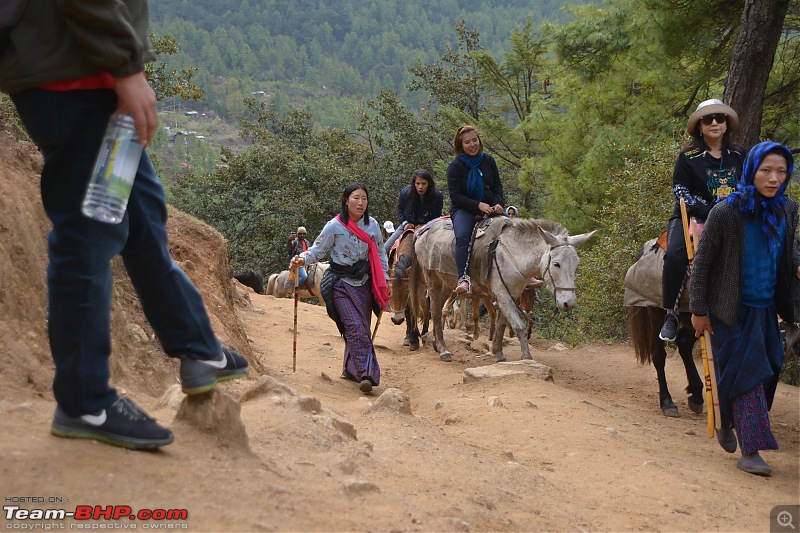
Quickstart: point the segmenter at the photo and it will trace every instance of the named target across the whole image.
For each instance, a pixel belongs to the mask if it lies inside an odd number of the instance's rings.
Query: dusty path
[[[339,379],[343,343],[322,307],[300,304],[297,371],[292,373],[292,302],[249,293],[253,307],[238,309],[254,352],[271,377],[292,389],[261,394],[240,405],[250,447],[242,446],[224,432],[203,431],[175,419],[175,404],[157,404],[157,398],[136,396],[136,400],[176,432],[176,442],[156,453],[131,452],[87,441],[60,440],[47,434],[53,402],[17,388],[0,394],[3,436],[0,446],[0,492],[4,498],[35,497],[64,499],[61,504],[42,504],[46,507],[127,505],[137,509],[187,509],[188,520],[164,524],[197,531],[769,531],[772,506],[800,503],[800,396],[797,388],[780,385],[773,410],[774,429],[782,450],[764,454],[775,474],[766,480],[737,470],[736,455],[728,455],[706,435],[705,416],[692,415],[684,406],[685,377],[677,356],[667,359],[668,379],[682,418],[664,418],[658,409],[655,370],[638,365],[628,345],[590,345],[569,349],[550,341],[532,340],[533,359],[552,367],[554,381],[519,377],[463,383],[463,369],[492,363],[456,332],[446,330],[455,361],[443,364],[429,347],[413,353],[401,346],[405,328],[383,321],[378,332],[378,354],[383,377],[373,396],[363,396],[353,383]],[[378,407],[379,395],[393,387],[409,395],[412,415]],[[257,376],[219,386],[236,398],[257,382]],[[506,352],[510,361],[519,359],[519,345],[512,340]],[[110,522],[117,529],[146,522]],[[3,518],[3,531],[16,527]]]

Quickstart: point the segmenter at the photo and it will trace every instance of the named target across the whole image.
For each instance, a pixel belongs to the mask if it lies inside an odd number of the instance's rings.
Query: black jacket
[[[690,279],[690,310],[693,314],[704,315],[710,312],[731,328],[735,322],[740,303],[743,284],[744,244],[745,222],[742,213],[737,207],[721,202],[712,209],[701,234],[697,254],[694,259]],[[795,246],[795,235],[798,225],[798,203],[787,196],[784,211],[786,230],[784,254],[778,269],[774,303],[777,311],[786,322],[794,322],[800,319],[800,281],[796,276],[796,270],[800,264],[800,251]]]
[[[723,149],[721,158],[717,159],[701,148],[688,148],[681,151],[676,162],[672,178],[673,184],[673,191],[676,201],[671,218],[681,218],[679,200],[682,196],[686,202],[688,215],[695,218],[700,222],[705,221],[712,207],[719,201],[725,198],[732,192],[736,190],[736,186],[742,176],[743,163],[745,156],[744,150],[738,148],[731,150]]]
[[[468,176],[471,169],[457,157],[450,162],[446,173],[451,206],[451,211],[458,209],[465,210],[475,215],[481,214],[478,208],[479,201],[475,200],[469,196],[467,188]],[[505,207],[503,187],[501,182],[497,165],[493,157],[489,153],[484,153],[484,158],[479,168],[483,174],[484,194],[482,201],[492,206],[498,204]]]

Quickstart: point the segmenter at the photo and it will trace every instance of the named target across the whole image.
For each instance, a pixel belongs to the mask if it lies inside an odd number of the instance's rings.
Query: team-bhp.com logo
[[[55,529],[98,529],[97,521],[111,521],[116,524],[104,524],[103,529],[135,529],[139,526],[143,529],[187,529],[188,509],[141,509],[135,512],[130,506],[122,505],[96,506],[84,505],[78,505],[73,512],[62,509],[23,508],[18,505],[4,505],[3,509],[6,522],[5,529],[40,529],[44,530]],[[36,528],[30,521],[40,521],[41,525]],[[66,525],[64,520],[77,521]],[[139,521],[142,523],[126,522],[127,521]]]

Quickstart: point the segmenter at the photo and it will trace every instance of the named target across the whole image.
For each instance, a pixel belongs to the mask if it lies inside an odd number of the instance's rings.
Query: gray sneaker
[[[201,394],[214,388],[218,382],[242,377],[246,375],[249,367],[246,359],[230,348],[223,347],[222,352],[218,358],[213,360],[204,360],[192,359],[185,356],[181,358],[180,375],[183,392],[188,395]]]
[[[672,312],[668,312],[664,323],[659,333],[659,338],[663,341],[668,341],[673,342],[676,340],[679,323],[678,317]]]
[[[169,444],[173,441],[173,433],[168,429],[161,426],[130,399],[123,396],[110,406],[94,414],[87,414],[76,417],[69,416],[57,405],[51,428],[51,434],[61,437],[89,439],[101,441],[112,445],[132,449],[150,449]]]

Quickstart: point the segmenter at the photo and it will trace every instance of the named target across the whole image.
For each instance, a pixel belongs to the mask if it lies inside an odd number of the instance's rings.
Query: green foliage
[[[431,63],[456,42],[450,23],[463,19],[484,36],[486,49],[495,55],[501,53],[515,25],[530,15],[536,20],[559,20],[568,15],[557,0],[541,0],[534,3],[516,0],[478,0],[467,2],[448,0],[378,0],[370,3],[348,0],[265,0],[257,2],[233,2],[213,0],[195,0],[189,7],[184,0],[164,0],[150,4],[152,28],[158,34],[175,36],[182,48],[167,60],[168,69],[186,69],[198,65],[209,73],[194,80],[205,94],[204,109],[229,118],[231,112],[225,80],[231,76],[242,80],[244,96],[274,83],[285,93],[293,84],[300,84],[312,96],[297,98],[294,109],[304,109],[319,96],[331,96],[340,100],[359,97],[374,98],[384,89],[398,94],[405,105],[418,109],[426,96],[409,94],[404,88],[415,78],[406,66]],[[322,114],[314,117],[322,123],[330,126],[339,116],[331,109],[318,109]]]
[[[197,67],[191,67],[178,70],[176,69],[168,70],[164,62],[157,61],[146,65],[145,69],[149,83],[155,92],[158,100],[162,100],[169,97],[177,97],[187,100],[200,100],[203,96],[202,90],[196,85],[192,81],[197,71]],[[168,35],[158,38],[150,34],[156,54],[160,56],[175,55],[178,51],[178,43],[172,36]]]
[[[227,238],[230,262],[235,270],[260,269],[266,274],[287,268],[285,253],[288,233],[300,225],[306,226],[311,237],[316,236],[328,220],[340,211],[340,196],[346,185],[358,181],[365,183],[370,191],[370,215],[380,220],[382,214],[394,212],[397,188],[384,187],[386,175],[377,171],[376,157],[364,145],[336,130],[315,133],[310,114],[296,110],[280,116],[275,110],[251,101],[252,119],[245,121],[243,134],[256,145],[236,155],[224,148],[222,156],[223,166],[207,173],[189,173],[178,178],[178,186],[172,190],[176,207],[202,219],[219,230]],[[392,191],[391,197],[383,197],[380,191]]]
[[[624,277],[627,270],[635,261],[645,241],[659,236],[665,228],[675,202],[671,192],[671,177],[679,147],[673,141],[659,141],[646,146],[623,147],[619,151],[618,158],[620,165],[613,173],[603,202],[604,206],[596,221],[598,233],[579,250],[581,262],[575,279],[580,303],[572,312],[555,320],[542,331],[536,331],[543,336],[552,336],[575,344],[592,340],[623,340],[627,338],[627,326],[623,307]]]

